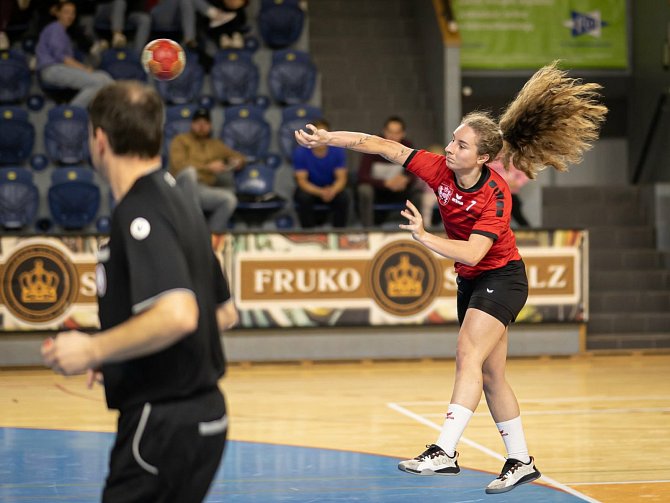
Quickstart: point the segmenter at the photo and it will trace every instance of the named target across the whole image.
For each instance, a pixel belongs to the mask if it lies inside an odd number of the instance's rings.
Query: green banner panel
[[[535,69],[561,58],[563,67],[589,69],[626,69],[628,65],[628,46],[627,41],[626,0],[452,0],[462,39],[461,54],[462,69],[485,70]]]

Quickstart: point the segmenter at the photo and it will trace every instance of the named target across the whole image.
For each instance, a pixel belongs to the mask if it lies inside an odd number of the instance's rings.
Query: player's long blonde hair
[[[594,83],[583,83],[578,79],[568,77],[566,72],[558,69],[556,61],[537,71],[528,81],[503,113],[497,125],[490,115],[482,112],[474,112],[465,116],[462,123],[471,127],[479,136],[478,150],[480,154],[489,154],[491,162],[501,153],[502,163],[507,167],[512,164],[533,180],[543,167],[551,166],[559,171],[567,171],[568,165],[580,162],[583,154],[599,136],[600,128],[605,119],[607,108],[599,102],[601,85]]]

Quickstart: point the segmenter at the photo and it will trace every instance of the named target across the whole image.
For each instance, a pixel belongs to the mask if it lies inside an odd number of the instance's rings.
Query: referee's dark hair
[[[147,159],[160,155],[163,134],[164,114],[164,107],[162,99],[155,89],[142,83],[129,81],[118,81],[101,89],[96,95],[88,107],[89,119],[94,132],[98,127],[106,133],[111,147],[116,155],[123,155],[134,156]]]

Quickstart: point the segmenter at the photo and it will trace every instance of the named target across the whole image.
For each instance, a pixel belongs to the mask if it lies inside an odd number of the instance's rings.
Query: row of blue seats
[[[46,156],[41,154],[33,155],[36,137],[36,131],[29,114],[25,109],[16,106],[0,107],[0,166],[16,165],[21,166],[29,162],[35,170],[44,169],[50,162],[55,165],[73,165],[89,162],[88,139],[88,114],[84,108],[67,105],[56,105],[48,111],[43,133]],[[268,158],[272,137],[272,128],[264,117],[264,108],[254,105],[243,105],[224,108],[224,120],[219,137],[232,148],[241,152],[253,161]],[[320,108],[306,105],[296,105],[282,109],[282,121],[277,134],[277,142],[284,158],[290,162],[293,151],[296,145],[293,131],[321,116]],[[189,131],[196,105],[168,106],[166,113],[163,158],[167,160],[170,142],[177,134]]]
[[[258,98],[258,92],[260,76],[258,65],[253,61],[253,54],[251,50],[227,49],[217,51],[211,71],[211,85],[213,96],[207,98],[225,105],[235,105],[255,102]],[[268,88],[272,99],[282,106],[308,102],[312,97],[316,86],[317,70],[308,53],[295,50],[280,50],[273,54],[272,63],[267,76]],[[13,104],[27,101],[32,106],[29,95],[32,87],[32,74],[25,54],[17,50],[0,52],[0,103]],[[202,98],[205,78],[205,72],[195,52],[187,51],[187,62],[183,73],[172,81],[155,81],[158,91],[167,104],[195,103]],[[147,81],[147,75],[142,66],[139,56],[127,49],[109,49],[103,52],[99,68],[106,71],[115,79]],[[38,86],[47,95],[64,90],[47,85],[37,77]]]
[[[101,199],[101,190],[95,180],[91,169],[83,167],[72,167],[64,169],[56,169],[52,171],[50,184],[47,195],[50,214],[55,223],[66,230],[80,230],[91,224],[99,213]],[[38,212],[41,197],[37,186],[33,180],[33,174],[29,169],[20,167],[0,167],[0,226],[6,230],[14,231],[24,229],[34,223]],[[108,230],[105,226],[109,218],[103,217],[98,220],[98,228],[102,231]],[[40,222],[41,230],[44,230],[45,222]]]
[[[40,232],[48,231],[52,225],[51,221],[64,230],[84,230],[94,223],[99,232],[108,232],[109,219],[108,215],[100,215],[102,193],[109,193],[109,206],[111,211],[114,204],[113,198],[106,183],[101,184],[96,181],[92,168],[87,166],[75,166],[64,168],[57,168],[52,170],[46,195],[51,219],[36,219],[42,197],[31,170],[21,167],[8,167],[0,168],[0,228],[10,231],[23,231],[35,224]],[[275,181],[275,167],[262,162],[247,165],[235,175],[236,191],[239,197],[238,210],[242,212],[250,211],[260,213],[277,211],[284,207],[286,202],[273,193]]]

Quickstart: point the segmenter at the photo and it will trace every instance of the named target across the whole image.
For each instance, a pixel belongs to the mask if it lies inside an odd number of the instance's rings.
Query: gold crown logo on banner
[[[45,303],[56,302],[57,298],[57,289],[60,281],[57,274],[49,271],[45,269],[43,260],[35,259],[34,269],[24,272],[19,275],[19,281],[21,288],[21,301],[25,303],[37,302],[38,303]]]
[[[422,295],[423,291],[422,281],[425,273],[420,267],[411,265],[409,255],[402,253],[398,265],[387,269],[385,273],[387,284],[387,295],[394,297],[417,297]]]

